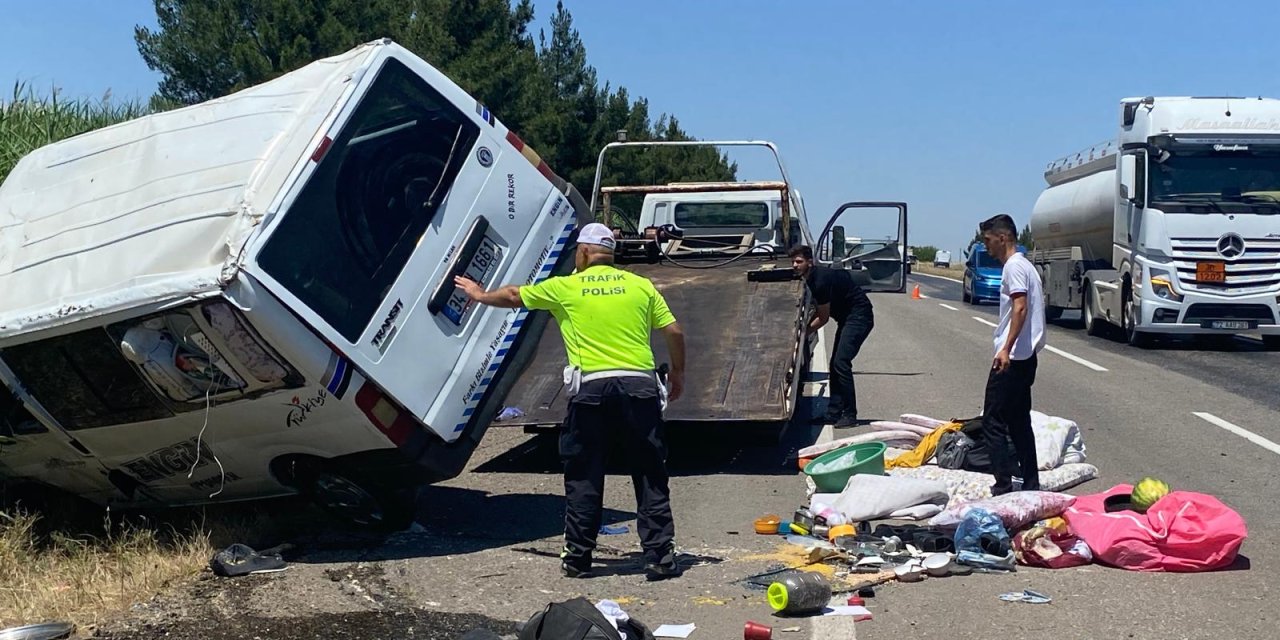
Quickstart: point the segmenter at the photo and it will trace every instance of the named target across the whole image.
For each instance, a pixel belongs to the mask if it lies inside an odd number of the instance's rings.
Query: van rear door
[[[355,366],[384,393],[447,441],[456,440],[469,401],[488,385],[469,384],[471,364],[485,349],[497,354],[516,336],[522,323],[513,311],[472,306],[453,283],[453,275],[465,275],[490,286],[547,276],[574,226],[573,206],[553,184],[551,171],[485,109],[435,69],[394,44],[375,57],[266,228],[254,242],[246,269],[310,326],[346,361],[339,366]],[[491,356],[484,366],[497,368]]]

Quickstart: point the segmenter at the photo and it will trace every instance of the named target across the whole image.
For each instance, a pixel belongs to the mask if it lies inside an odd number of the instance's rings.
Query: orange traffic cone
[[[920,292],[920,288],[917,283],[913,288],[912,295],[912,300],[916,300],[923,299]]]

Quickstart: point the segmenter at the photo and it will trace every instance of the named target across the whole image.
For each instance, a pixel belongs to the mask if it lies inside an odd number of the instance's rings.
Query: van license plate
[[[472,256],[468,265],[461,275],[479,283],[483,288],[487,288],[489,278],[495,271],[494,267],[498,263],[501,250],[491,238],[486,235]],[[455,324],[460,325],[470,302],[461,289],[455,287],[448,299],[443,310],[445,316]]]
[[[1240,320],[1214,320],[1209,323],[1211,329],[1236,330],[1248,330],[1253,328],[1251,322]]]
[[[1198,262],[1196,266],[1196,281],[1203,283],[1225,283],[1226,275],[1225,266],[1225,262]]]

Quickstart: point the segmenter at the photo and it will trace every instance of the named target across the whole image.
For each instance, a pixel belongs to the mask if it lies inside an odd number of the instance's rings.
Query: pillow
[[[1015,531],[1035,521],[1061,515],[1075,501],[1076,497],[1068,494],[1042,491],[1018,491],[986,499],[964,503],[949,508],[930,520],[931,526],[953,528],[959,525],[968,511],[975,508],[983,509],[997,516],[1009,531]]]

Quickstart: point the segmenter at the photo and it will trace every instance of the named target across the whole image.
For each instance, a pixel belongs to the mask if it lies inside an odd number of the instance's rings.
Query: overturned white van
[[[459,474],[503,400],[505,371],[540,338],[524,312],[471,306],[452,282],[461,273],[484,283],[539,281],[565,261],[584,201],[482,105],[410,51],[381,40],[315,63],[262,85],[196,106],[149,116],[47,146],[25,157],[0,187],[0,429],[0,480],[48,484],[107,506],[176,505],[306,492],[330,510],[360,522],[394,528],[409,523],[411,488]]]

